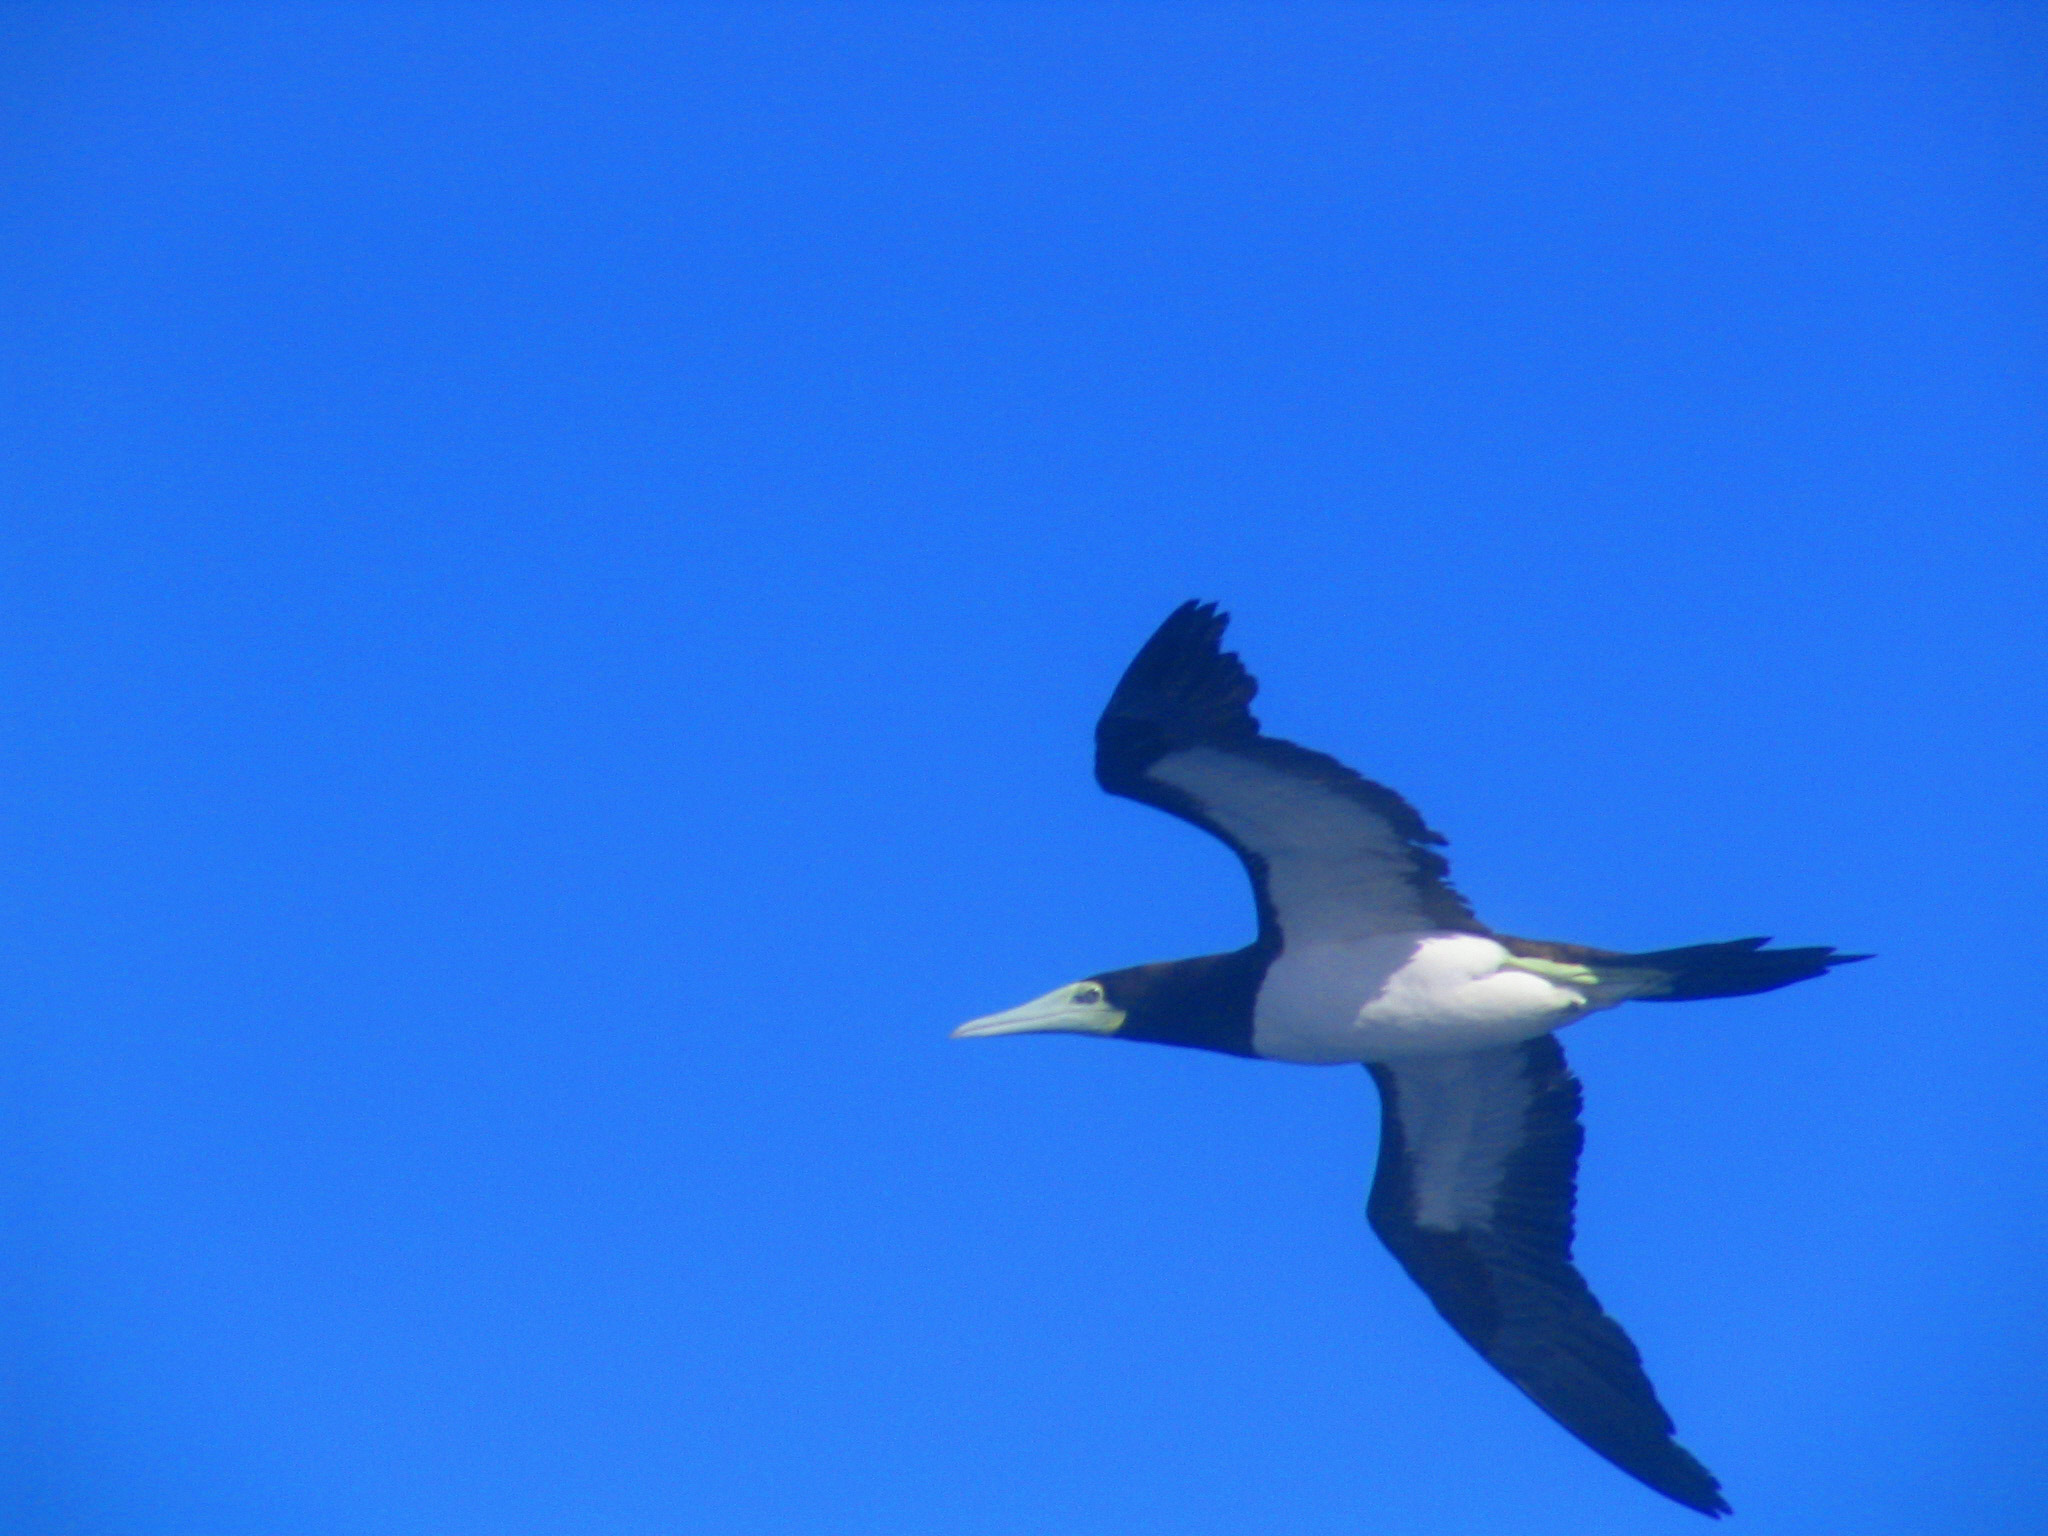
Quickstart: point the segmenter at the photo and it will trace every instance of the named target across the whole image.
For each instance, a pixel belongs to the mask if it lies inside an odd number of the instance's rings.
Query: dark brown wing
[[[1515,1046],[1368,1066],[1382,1094],[1381,1155],[1368,1207],[1371,1226],[1454,1329],[1551,1417],[1600,1455],[1657,1491],[1710,1517],[1729,1512],[1716,1479],[1672,1438],[1673,1428],[1627,1335],[1603,1310],[1572,1262],[1576,1169],[1581,1146],[1580,1091],[1556,1040],[1547,1035]]]
[[[1277,949],[1285,942],[1325,942],[1382,933],[1440,930],[1488,932],[1448,881],[1448,864],[1437,850],[1444,842],[1395,791],[1363,778],[1330,756],[1263,734],[1248,707],[1258,688],[1235,654],[1219,649],[1227,618],[1211,604],[1189,602],[1171,614],[1131,662],[1097,726],[1096,774],[1103,789],[1165,810],[1217,836],[1237,853],[1249,871],[1258,904],[1261,941]]]

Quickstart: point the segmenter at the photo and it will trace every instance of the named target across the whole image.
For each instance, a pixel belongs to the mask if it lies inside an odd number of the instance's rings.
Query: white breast
[[[1585,993],[1523,970],[1502,968],[1512,955],[1495,941],[1474,934],[1429,933],[1381,936],[1347,943],[1288,947],[1268,969],[1254,1015],[1254,1049],[1263,1057],[1305,1063],[1359,1062],[1472,1050],[1529,1039],[1573,1021],[1589,1010]]]

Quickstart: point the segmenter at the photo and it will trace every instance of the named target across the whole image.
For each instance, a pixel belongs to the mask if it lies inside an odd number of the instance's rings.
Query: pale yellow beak
[[[1124,1012],[1111,1006],[1104,1000],[1101,987],[1093,983],[1078,983],[1058,989],[1011,1010],[974,1019],[953,1030],[952,1038],[978,1038],[1037,1032],[1062,1032],[1104,1035],[1115,1034],[1125,1019]]]

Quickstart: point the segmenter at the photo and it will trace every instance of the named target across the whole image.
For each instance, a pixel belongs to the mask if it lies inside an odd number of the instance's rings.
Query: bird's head
[[[1059,988],[1012,1009],[972,1020],[952,1031],[955,1039],[1031,1033],[1062,1032],[1173,1044],[1252,1056],[1252,1005],[1269,956],[1256,948],[1229,954],[1150,964],[1102,973]]]

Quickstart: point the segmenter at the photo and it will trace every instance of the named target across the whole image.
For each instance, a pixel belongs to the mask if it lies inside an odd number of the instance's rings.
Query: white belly
[[[1386,935],[1285,951],[1268,968],[1254,1014],[1254,1049],[1262,1057],[1304,1063],[1345,1063],[1467,1051],[1529,1039],[1576,1020],[1591,1009],[1585,993],[1528,971],[1501,968],[1513,956],[1495,941],[1474,934]]]

